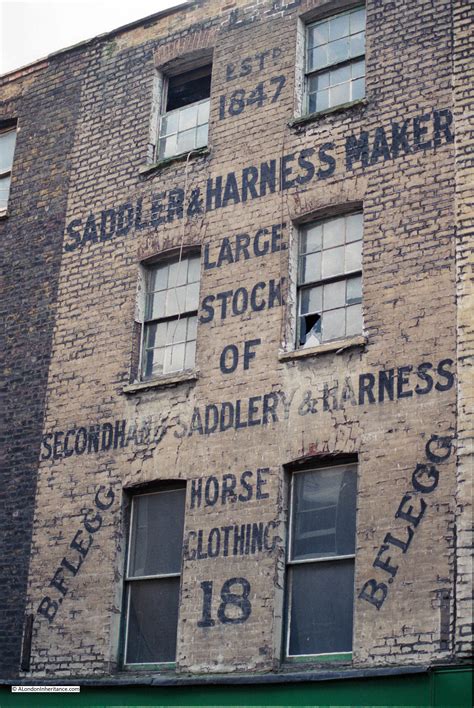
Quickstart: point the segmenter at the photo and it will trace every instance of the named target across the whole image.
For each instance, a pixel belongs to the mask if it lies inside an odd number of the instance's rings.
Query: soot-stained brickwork
[[[131,500],[136,494],[186,483],[176,654],[174,666],[145,668],[177,674],[277,672],[288,669],[285,646],[289,486],[294,471],[341,464],[358,465],[352,653],[336,657],[336,669],[458,664],[469,655],[467,538],[470,515],[467,416],[470,340],[467,330],[466,248],[472,224],[466,217],[468,170],[464,106],[470,99],[463,83],[466,23],[463,3],[366,2],[366,97],[316,116],[305,116],[302,96],[305,24],[359,4],[316,0],[222,4],[211,0],[193,3],[97,39],[51,59],[48,66],[8,79],[5,118],[18,117],[19,130],[11,203],[4,223],[12,298],[9,406],[17,404],[6,440],[17,461],[8,479],[16,514],[25,513],[18,576],[10,582],[17,597],[7,673],[18,671],[19,647],[23,640],[22,679],[101,677],[139,670],[136,661],[126,668],[127,598],[131,583],[125,575]],[[298,232],[310,221],[363,212],[362,298],[363,328],[354,334],[307,349],[296,346]],[[143,381],[139,359],[145,269],[165,255],[185,257],[201,252],[195,367]],[[175,159],[154,161],[165,77],[213,61],[208,146]],[[35,97],[40,96],[48,127],[38,128]],[[38,186],[21,202],[21,186],[31,180]],[[314,655],[307,668],[318,671],[326,662]],[[23,291],[15,269],[32,287]],[[458,369],[458,346],[463,349],[462,369]]]
[[[0,666],[3,674],[18,673],[24,616],[37,476],[37,463],[44,416],[44,407],[55,315],[70,167],[69,158],[79,106],[80,84],[79,73],[83,71],[84,56],[73,54],[41,63],[31,71],[25,70],[0,80],[1,88],[0,121],[16,120],[17,138],[8,215],[0,224],[0,244],[2,267],[2,355],[3,365],[2,378],[1,479],[0,532],[2,540],[0,567],[0,584],[3,589],[0,616]]]

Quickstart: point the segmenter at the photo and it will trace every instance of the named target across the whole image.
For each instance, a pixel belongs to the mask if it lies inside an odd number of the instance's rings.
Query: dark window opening
[[[166,108],[166,112],[203,100],[210,97],[211,79],[211,74],[212,66],[208,65],[176,76],[172,76],[168,78],[168,87]]]

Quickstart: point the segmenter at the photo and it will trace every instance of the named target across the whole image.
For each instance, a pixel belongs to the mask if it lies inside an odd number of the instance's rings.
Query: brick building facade
[[[151,683],[185,691],[188,684],[281,686],[307,687],[306,702],[318,703],[319,678],[334,677],[334,691],[349,681],[404,680],[435,681],[439,695],[455,683],[460,705],[468,702],[460,687],[471,652],[472,624],[470,547],[472,422],[471,320],[472,166],[469,156],[469,117],[472,104],[469,2],[431,2],[264,0],[255,3],[194,1],[87,42],[1,78],[0,135],[7,165],[1,167],[0,239],[4,263],[5,367],[1,527],[4,540],[0,653],[4,682]]]

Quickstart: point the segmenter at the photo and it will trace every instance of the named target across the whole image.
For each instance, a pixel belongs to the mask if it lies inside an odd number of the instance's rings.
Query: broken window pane
[[[361,270],[363,217],[361,213],[356,213],[306,225],[300,234],[300,250],[317,246],[323,250],[300,257],[298,279],[298,310],[301,316],[311,313],[321,313],[316,329],[312,335],[312,346],[316,345],[315,336],[324,342],[362,332],[361,308],[351,315],[350,324],[346,325],[346,317],[345,306],[361,305],[361,276],[346,277],[345,273],[356,273]],[[309,332],[314,328],[302,319],[299,326],[298,342],[300,346],[307,346]],[[305,287],[309,282],[313,287]]]
[[[304,348],[315,346],[321,343],[321,317],[319,313],[305,315],[300,318],[300,334],[299,332],[300,345]]]

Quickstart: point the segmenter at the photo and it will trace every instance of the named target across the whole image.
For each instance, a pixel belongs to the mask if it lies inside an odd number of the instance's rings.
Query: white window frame
[[[305,48],[304,65],[305,69],[304,86],[304,114],[320,113],[357,100],[362,100],[365,96],[365,5],[361,4],[350,8],[341,13],[337,13],[307,24],[305,28]],[[310,32],[331,22],[344,17],[353,15],[364,9],[364,37],[363,48],[355,48],[353,53],[349,49],[349,56],[331,61],[328,53],[326,62],[319,61],[312,65],[309,53],[317,51],[317,45],[310,45]],[[320,93],[327,91],[327,106],[321,96],[321,106],[311,107],[311,95],[316,95],[315,101],[317,105],[317,91],[310,91],[310,84],[313,79],[323,83]],[[332,96],[336,93],[336,87],[349,83],[349,96],[344,100],[333,100]],[[322,53],[324,47],[329,47],[330,42],[328,37],[328,42],[320,45]],[[356,36],[361,32],[350,34],[341,38]],[[342,74],[351,74],[343,79]],[[327,83],[327,89],[323,85]]]
[[[158,117],[157,141],[155,158],[158,162],[191,152],[206,147],[208,143],[210,111],[210,96],[202,100],[193,102],[166,112],[169,82],[175,77],[163,75],[162,80],[162,98],[161,103],[162,109]],[[180,146],[180,138],[184,133],[188,133],[186,141]],[[195,113],[193,126],[188,122]],[[212,74],[212,62],[204,66],[209,66]],[[166,140],[170,141],[166,147]],[[172,137],[176,136],[175,142]],[[173,142],[176,143],[173,149]],[[195,71],[199,71],[199,66]]]
[[[296,470],[291,473],[290,488],[290,499],[288,517],[288,538],[286,568],[286,596],[285,651],[285,658],[289,660],[301,658],[322,657],[346,660],[352,658],[352,648],[347,651],[328,652],[305,654],[290,654],[290,640],[292,596],[293,583],[291,579],[291,568],[298,565],[322,563],[331,563],[350,560],[354,560],[354,580],[355,578],[355,553],[304,559],[292,559],[293,533],[294,491],[296,475],[301,474],[316,473],[328,470],[332,471],[354,467],[352,474],[356,475],[356,495],[357,493],[357,484],[358,466],[356,462],[349,462],[345,464],[340,464],[301,470]],[[356,593],[353,588],[353,602]],[[356,534],[356,527],[353,532]]]
[[[362,335],[363,331],[362,306],[363,298],[363,277],[362,260],[363,238],[363,211],[359,208],[353,211],[335,214],[299,225],[298,231],[297,256],[296,319],[296,349],[302,349],[315,347]],[[321,288],[321,307],[307,311],[320,314],[320,336],[319,341],[308,341],[302,342],[302,319],[303,297],[304,293]],[[325,247],[325,239],[322,235],[321,249],[303,251],[302,242],[305,234],[313,228],[321,228],[323,234],[325,225],[338,220],[344,220],[344,243]],[[344,331],[333,337],[325,337],[324,314],[332,311],[344,309]],[[323,274],[324,254],[344,246],[344,264],[342,270],[329,275]],[[346,282],[346,294],[344,303],[334,307],[326,307],[326,287],[342,282]],[[356,268],[346,268],[345,258],[347,253],[346,246],[360,242],[361,251],[360,262]],[[307,264],[306,258],[319,253],[321,257],[320,263],[321,275],[316,274],[312,277],[303,276],[303,260]],[[352,306],[360,306],[360,324],[355,331],[348,331],[348,308]],[[353,240],[348,240],[348,218],[358,216],[357,222],[361,222],[361,237]],[[356,284],[360,279],[360,295],[349,298],[347,284],[351,281]],[[315,332],[314,339],[318,339]]]
[[[125,631],[123,655],[123,662],[125,667],[143,666],[174,666],[175,660],[167,662],[165,661],[141,662],[127,662],[127,656],[129,633],[130,610],[131,596],[131,587],[134,582],[139,582],[149,580],[157,580],[171,578],[180,578],[182,574],[181,570],[176,573],[168,573],[149,575],[131,575],[130,570],[132,555],[132,537],[134,526],[134,521],[135,507],[138,499],[158,494],[175,493],[177,492],[184,493],[184,505],[186,505],[186,489],[184,484],[178,487],[137,494],[132,497],[130,523],[128,538],[128,545],[127,552],[125,581],[126,603],[126,614]],[[182,568],[182,556],[180,559],[180,568]],[[178,597],[182,588],[178,587]],[[183,539],[184,537],[184,527],[183,529]],[[177,624],[176,631],[179,629]]]
[[[142,322],[141,335],[139,369],[139,380],[147,381],[161,377],[176,374],[183,371],[195,370],[196,358],[195,348],[192,364],[186,365],[187,348],[193,341],[196,348],[198,317],[200,280],[201,272],[200,251],[196,249],[188,250],[183,254],[165,257],[150,263],[142,264],[142,292],[139,291],[139,297],[142,301],[142,307],[139,316]],[[150,299],[157,290],[151,290],[150,286],[154,272],[163,267],[177,264],[178,273],[183,271],[185,262],[189,264],[190,260],[199,261],[199,278],[190,284],[197,284],[197,293],[195,307],[186,307],[186,301],[183,309],[179,310],[178,295],[174,296],[178,309],[174,314],[167,314],[166,309],[161,313],[150,312]],[[183,366],[176,368],[167,365],[167,353],[165,352],[162,371],[156,374],[151,373],[147,374],[147,352],[151,349],[171,349],[182,343],[185,348]],[[174,323],[167,326],[167,337],[163,347],[150,347],[148,338],[152,326],[159,326],[167,323]],[[186,320],[186,337],[181,340],[175,340],[179,323]],[[176,291],[181,287],[176,280],[176,284],[170,283],[168,287],[161,291],[165,293],[165,301],[169,292]],[[195,337],[187,336],[194,333]]]
[[[3,206],[0,202],[0,215],[7,214],[9,197],[11,186],[11,179],[13,167],[15,149],[16,147],[17,125],[9,125],[8,127],[0,128],[0,137],[9,133],[15,133],[15,139],[13,145],[13,149],[11,158],[11,162],[8,169],[0,170],[0,180],[9,179],[8,188],[6,194],[5,204]]]

